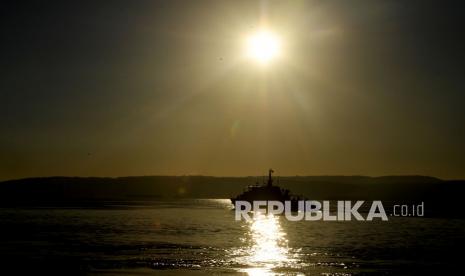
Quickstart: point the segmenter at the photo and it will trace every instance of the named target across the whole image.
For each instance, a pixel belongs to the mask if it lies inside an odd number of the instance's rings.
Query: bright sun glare
[[[273,59],[276,58],[279,53],[280,49],[280,42],[278,37],[272,33],[268,31],[261,31],[249,37],[247,41],[247,50],[248,56],[254,59],[260,63],[265,64],[269,62]]]

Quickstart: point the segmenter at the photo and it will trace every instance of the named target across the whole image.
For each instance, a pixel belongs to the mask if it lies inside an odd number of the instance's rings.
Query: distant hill
[[[65,202],[120,200],[149,200],[161,198],[229,198],[241,192],[249,185],[262,181],[262,177],[222,177],[200,176],[137,176],[133,177],[104,178],[90,177],[58,177],[30,178],[0,182],[0,200],[2,205],[19,204],[32,204],[44,202]],[[396,200],[435,200],[439,201],[454,200],[460,200],[465,190],[465,181],[461,180],[453,181],[448,181],[426,176],[388,176],[378,177],[356,176],[293,176],[275,178],[275,184],[288,189],[294,194],[302,195],[314,199],[373,199]]]
[[[49,207],[54,206],[77,207],[104,207],[113,206],[118,203],[142,205],[146,204],[150,205],[150,201],[177,198],[230,198],[240,193],[250,185],[263,182],[263,177],[222,177],[200,176],[135,176],[133,177],[103,178],[95,177],[53,177],[20,179],[0,182],[0,207]],[[294,195],[302,195],[309,199],[322,200],[382,200],[391,204],[399,204],[425,202],[425,208],[428,215],[444,217],[465,217],[462,213],[462,198],[465,193],[465,180],[448,181],[426,176],[388,176],[378,177],[356,176],[293,176],[275,178],[275,184],[290,190]]]

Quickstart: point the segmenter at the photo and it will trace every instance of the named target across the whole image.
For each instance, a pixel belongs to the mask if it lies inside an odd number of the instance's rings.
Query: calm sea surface
[[[199,274],[290,275],[405,275],[450,272],[464,274],[463,250],[465,229],[465,219],[419,218],[389,218],[389,222],[322,222],[289,222],[283,217],[261,216],[250,223],[234,221],[234,212],[229,200],[199,200],[162,201],[140,204],[110,204],[105,208],[80,208],[0,209],[0,250],[2,269],[19,273],[36,271],[66,274],[170,274]]]

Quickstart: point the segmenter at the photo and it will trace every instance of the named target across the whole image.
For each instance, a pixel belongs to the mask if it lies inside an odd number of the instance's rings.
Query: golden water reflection
[[[293,255],[291,254],[285,232],[282,228],[279,219],[279,217],[272,214],[255,213],[252,220],[247,223],[246,227],[247,231],[244,240],[248,245],[241,249],[242,253],[239,262],[248,267],[241,271],[253,276],[262,275],[275,275],[274,269],[281,267],[290,267],[294,261]]]

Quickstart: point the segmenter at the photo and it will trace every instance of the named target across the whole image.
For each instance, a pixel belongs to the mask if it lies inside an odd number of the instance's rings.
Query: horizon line
[[[134,175],[112,176],[88,176],[66,175],[35,176],[25,177],[6,179],[0,180],[0,183],[4,182],[13,181],[32,179],[60,178],[91,178],[114,179],[126,178],[147,177],[200,177],[223,178],[251,178],[266,177],[266,175],[253,175],[231,176],[225,175],[221,176],[217,175],[191,174],[174,175],[162,174],[151,174],[149,175]],[[465,178],[456,178],[446,179],[428,175],[414,174],[394,174],[380,175],[372,176],[374,175],[348,174],[347,175],[341,174],[332,174],[310,175],[301,175],[297,174],[295,175],[275,175],[274,178],[304,177],[355,177],[372,178],[395,177],[417,177],[430,178],[442,181],[456,181],[465,180]]]

